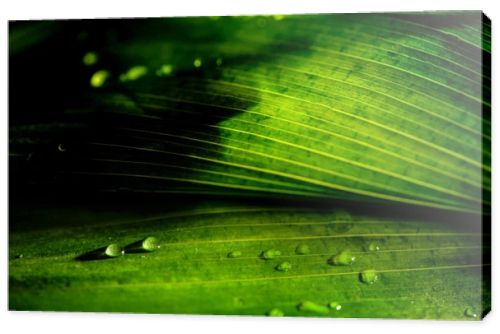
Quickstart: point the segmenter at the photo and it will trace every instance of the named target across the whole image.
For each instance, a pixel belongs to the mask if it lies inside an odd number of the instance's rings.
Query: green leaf
[[[124,70],[112,72],[115,79],[108,90],[89,89],[102,127],[102,135],[82,139],[87,147],[80,155],[86,164],[59,172],[66,178],[109,180],[108,191],[123,183],[142,191],[198,193],[202,191],[265,195],[286,195],[319,198],[350,198],[366,201],[390,201],[479,213],[489,207],[490,171],[489,71],[481,66],[481,45],[484,35],[470,33],[481,30],[482,21],[479,12],[421,15],[333,15],[291,16],[278,21],[270,17],[243,18],[154,20],[148,25],[137,23],[136,37],[96,51],[109,56],[111,64]],[[164,31],[171,26],[188,30],[190,38],[183,38]],[[139,68],[142,74],[132,80],[115,80]],[[465,39],[449,31],[469,31]],[[163,68],[168,68],[168,74],[154,75]],[[154,26],[160,33],[150,33]],[[434,25],[442,19],[440,28]]]
[[[476,229],[449,216],[440,221],[410,218],[400,219],[374,218],[370,215],[355,215],[351,221],[338,220],[337,210],[323,209],[241,206],[207,203],[205,207],[194,207],[179,211],[151,212],[147,217],[134,210],[100,211],[94,209],[62,210],[46,216],[34,214],[38,224],[61,225],[45,232],[42,239],[38,231],[18,231],[10,237],[10,308],[18,310],[54,310],[174,313],[243,314],[265,315],[276,307],[288,316],[363,317],[470,319],[464,312],[469,308],[480,314],[488,309],[488,293],[482,285],[483,270],[490,265],[482,262],[482,256],[489,251],[488,244],[481,244],[482,234]],[[149,235],[156,236],[161,247],[155,252],[133,253],[114,259],[75,262],[75,257],[112,242],[124,245],[140,240]],[[346,249],[357,258],[351,265],[331,265],[329,258]],[[309,300],[323,310],[332,302],[340,303],[341,311],[334,308],[326,312],[314,312],[314,308],[303,309],[298,305]],[[360,275],[364,270],[375,270],[378,278],[373,284],[362,283]],[[261,257],[261,253],[270,249],[279,251],[280,255],[267,260]],[[311,252],[297,255],[296,249],[299,244],[308,246]],[[286,261],[292,266],[285,272],[275,268]],[[240,257],[227,257],[232,252],[242,252]],[[378,245],[378,251],[369,246],[374,242]],[[23,254],[22,258],[15,259],[15,254]]]
[[[490,308],[489,266],[491,189],[491,27],[480,12],[440,12],[436,13],[313,15],[87,21],[44,25],[15,22],[10,25],[10,153],[11,212],[9,238],[9,304],[11,309],[306,316],[447,319],[480,319]],[[147,236],[161,247],[141,254]],[[99,256],[110,244],[116,251],[113,259]],[[93,53],[92,61],[81,60]]]

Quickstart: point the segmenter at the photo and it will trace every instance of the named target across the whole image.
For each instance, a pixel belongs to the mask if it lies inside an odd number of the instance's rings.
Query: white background
[[[397,1],[381,0],[330,0],[326,1],[312,0],[159,0],[121,1],[91,0],[76,1],[72,0],[2,0],[0,6],[0,58],[1,80],[0,100],[1,112],[0,178],[1,182],[0,221],[0,248],[2,252],[0,260],[0,333],[81,333],[90,334],[107,332],[115,334],[136,333],[251,333],[255,332],[283,334],[287,333],[364,333],[368,334],[383,333],[447,333],[500,332],[500,312],[498,300],[499,260],[499,247],[494,245],[498,240],[500,228],[493,221],[493,310],[483,322],[470,322],[382,320],[332,319],[198,316],[145,315],[35,312],[7,312],[7,245],[8,211],[7,162],[8,152],[8,110],[7,91],[8,87],[7,60],[7,20],[26,19],[129,17],[185,16],[213,15],[262,14],[357,12],[390,11],[459,10],[467,9],[483,10],[493,22],[493,54],[497,54],[497,25],[500,20],[500,1],[422,0],[401,0]],[[497,165],[499,124],[493,121],[493,166]],[[498,91],[494,78],[493,87],[493,105],[496,110]],[[494,189],[498,188],[498,178],[493,174]],[[496,64],[493,60],[493,78],[497,77]],[[498,208],[493,207],[493,218],[497,218]],[[493,202],[497,204],[498,192],[493,194]]]

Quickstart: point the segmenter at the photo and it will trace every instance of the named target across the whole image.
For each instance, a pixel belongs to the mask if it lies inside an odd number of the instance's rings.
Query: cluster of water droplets
[[[169,77],[175,73],[175,66],[172,64],[162,64],[157,68],[151,69],[143,65],[136,65],[131,67],[126,71],[118,75],[118,80],[123,83],[134,81],[138,80],[148,75],[152,72],[158,77]],[[112,77],[112,73],[105,69],[101,68],[95,70],[90,78],[89,83],[91,87],[96,88],[104,87],[109,82]],[[98,54],[92,50],[83,55],[82,62],[86,67],[98,67],[100,58]],[[192,61],[192,65],[194,69],[200,69],[204,64],[204,60],[200,57],[195,57]],[[214,60],[209,62],[218,67],[222,65],[223,60],[220,56]]]
[[[112,243],[104,247],[99,248],[85,253],[77,257],[77,260],[81,260],[83,261],[104,259],[115,258],[125,255],[127,253],[142,253],[151,252],[155,251],[161,247],[157,238],[152,236],[149,236],[145,238],[131,243],[123,247],[115,243]]]
[[[303,301],[297,305],[297,310],[301,312],[320,314],[327,314],[331,311],[337,312],[342,310],[342,305],[336,301],[331,301],[327,305],[310,301]],[[334,213],[330,228],[334,233],[344,233],[350,230],[353,226],[353,218],[349,213],[343,210],[339,210]],[[356,261],[356,255],[348,249],[344,249],[339,251],[328,259],[327,264],[334,266],[352,266]],[[359,272],[358,277],[359,281],[364,284],[371,285],[378,281],[380,277],[379,273],[373,269],[366,269]],[[265,260],[275,259],[281,255],[281,251],[274,249],[269,249],[262,252],[260,257]],[[379,241],[375,240],[367,244],[363,249],[367,252],[376,252],[381,249],[381,245]],[[309,245],[302,243],[296,246],[295,250],[295,254],[300,255],[307,255],[311,253]],[[292,269],[292,264],[287,261],[277,264],[275,270],[285,272]],[[266,313],[270,316],[283,316],[284,312],[282,310],[275,308]]]

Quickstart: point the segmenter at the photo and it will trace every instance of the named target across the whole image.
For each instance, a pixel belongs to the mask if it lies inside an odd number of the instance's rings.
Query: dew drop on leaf
[[[98,88],[103,86],[107,80],[109,78],[110,74],[108,71],[104,70],[99,70],[93,74],[90,80],[90,85],[93,87]]]
[[[321,305],[311,301],[304,301],[297,305],[297,308],[299,311],[316,313],[325,314],[329,312],[329,308],[327,306]]]
[[[331,258],[329,262],[333,265],[349,265],[353,264],[356,259],[356,258],[350,251],[344,250],[339,253]]]
[[[158,239],[155,237],[150,236],[142,240],[142,246],[145,251],[149,251],[150,252],[159,249],[160,247]]]
[[[165,64],[167,65],[163,65],[156,71],[156,75],[161,77],[166,76],[168,76],[172,74],[173,70],[173,66],[171,65]]]
[[[379,276],[375,270],[371,269],[367,270],[365,270],[360,273],[360,278],[361,282],[365,283],[370,285],[376,282],[379,278]]]
[[[379,242],[375,241],[371,241],[373,242],[370,242],[368,246],[368,250],[371,252],[375,252],[380,250],[380,246]]]
[[[124,254],[124,252],[120,246],[116,244],[111,244],[106,247],[105,252],[104,252],[106,256],[111,257],[117,257]]]
[[[277,308],[274,308],[272,309],[268,312],[267,313],[268,316],[276,317],[280,317],[284,316],[284,312],[281,310]]]
[[[120,81],[124,82],[129,81],[134,81],[146,75],[148,71],[147,67],[143,66],[135,66],[131,68],[124,74],[120,74]]]
[[[128,253],[135,253],[152,252],[160,248],[159,242],[157,238],[152,236],[148,236],[148,237],[132,243],[126,246],[125,249]]]
[[[268,249],[270,250],[263,251],[261,254],[261,258],[265,259],[266,260],[272,259],[281,255],[281,253],[279,250],[273,249]]]
[[[342,307],[338,302],[330,302],[328,305],[328,306],[330,309],[339,311],[343,308]]]
[[[232,251],[227,254],[228,259],[229,258],[235,258],[240,257],[242,256],[242,252],[240,251]]]
[[[274,268],[278,271],[286,272],[290,270],[292,267],[291,263],[289,262],[283,262],[279,264]]]
[[[478,316],[477,312],[472,308],[466,308],[464,312],[464,314],[466,317],[473,318],[477,318]]]
[[[202,60],[200,58],[196,58],[193,62],[194,67],[198,68],[202,66]]]
[[[295,250],[295,253],[299,255],[305,255],[310,253],[310,249],[308,245],[305,244],[301,244],[297,246]]]
[[[65,152],[66,150],[66,149],[65,145],[61,144],[59,144],[57,149],[58,149],[59,152]]]
[[[97,53],[93,52],[86,52],[82,59],[83,64],[87,66],[91,66],[97,63],[98,59],[98,57]]]

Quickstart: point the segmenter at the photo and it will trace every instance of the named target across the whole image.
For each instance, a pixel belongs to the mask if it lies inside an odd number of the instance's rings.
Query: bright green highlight
[[[292,269],[292,264],[289,262],[283,262],[281,263],[274,268],[278,271],[284,272],[287,272]]]
[[[146,238],[142,241],[142,246],[144,250],[149,252],[154,251],[160,248],[160,245],[158,239],[154,237],[151,236]]]
[[[274,249],[269,249],[267,250],[262,252],[261,254],[261,258],[268,260],[273,259],[280,256],[281,254],[282,253],[278,250]]]
[[[469,318],[477,318],[478,316],[477,312],[472,308],[467,308],[464,312],[465,316]]]
[[[110,74],[108,71],[104,70],[99,70],[93,74],[90,80],[90,85],[93,87],[98,88],[103,86],[106,82],[110,76]]]
[[[309,246],[306,244],[301,244],[297,246],[295,250],[295,253],[299,255],[305,255],[310,253],[311,252]]]
[[[279,309],[275,308],[273,309],[268,312],[268,316],[277,317],[283,317],[285,315],[284,312]]]
[[[333,310],[339,311],[343,308],[342,307],[338,302],[330,302],[328,305],[329,308]]]
[[[195,40],[138,39],[117,50],[114,60],[132,69],[136,60],[161,71],[163,64],[175,64],[163,81],[143,74],[137,89],[130,84],[130,102],[110,106],[118,111],[144,117],[183,116],[186,111],[201,119],[210,112],[218,117],[207,124],[207,130],[197,128],[187,134],[124,131],[124,135],[180,144],[175,152],[139,143],[132,148],[104,147],[136,158],[131,163],[114,162],[108,166],[128,176],[119,176],[139,188],[153,185],[167,194],[199,193],[241,197],[251,192],[255,198],[287,198],[299,196],[308,200],[347,201],[346,209],[301,211],[292,205],[270,212],[241,203],[240,211],[219,204],[213,205],[146,213],[126,207],[116,213],[54,208],[50,216],[34,212],[32,221],[63,225],[76,220],[75,226],[94,224],[87,229],[48,229],[45,240],[51,240],[50,247],[34,235],[22,230],[11,232],[9,244],[11,254],[25,254],[25,259],[9,261],[9,307],[16,309],[231,314],[267,314],[274,306],[288,316],[323,316],[463,319],[478,320],[489,306],[489,291],[483,290],[481,280],[489,265],[481,263],[487,248],[473,224],[490,199],[476,195],[489,192],[490,126],[488,101],[481,101],[481,91],[487,91],[488,74],[483,71],[480,55],[479,24],[462,21],[452,29],[413,23],[402,16],[316,15],[312,16],[287,16],[285,20],[268,17],[226,19],[216,23],[206,19],[189,19],[211,39]],[[133,254],[114,260],[80,262],[72,260],[79,255],[108,243],[109,230],[118,235],[125,245],[152,234],[162,240],[162,250],[148,255],[147,260]],[[441,221],[385,215],[385,211],[372,215],[362,210],[368,202],[373,207],[383,203],[389,214],[393,205],[405,204],[412,209],[438,208],[448,219]],[[179,175],[157,165],[153,178],[146,154],[170,164],[182,158]],[[301,300],[329,308],[330,312],[304,312],[296,307]],[[457,228],[455,216],[464,210],[473,214],[470,228]],[[104,87],[113,78],[106,70],[96,81],[91,87]],[[287,260],[294,268],[286,273],[278,273],[275,268]],[[175,178],[179,188],[160,187],[167,178]],[[122,90],[114,90],[97,103],[112,101]],[[352,253],[338,260],[339,265],[329,266],[344,248]],[[332,300],[344,303],[340,314],[327,303]],[[186,87],[175,83],[183,73],[189,73]],[[244,255],[235,260],[228,259],[232,253]],[[307,251],[298,250],[301,243],[307,244]],[[126,297],[135,303],[120,303]],[[191,71],[204,65],[203,71]]]
[[[119,245],[115,244],[111,244],[105,248],[105,255],[109,257],[117,257],[121,255],[123,255],[123,251],[121,247]]]
[[[164,76],[169,76],[172,74],[173,70],[173,66],[171,65],[165,64],[167,65],[163,65],[156,71],[156,75],[161,77]]]
[[[235,258],[240,257],[242,256],[242,252],[240,251],[232,251],[228,253],[227,257],[230,258]]]
[[[368,246],[368,250],[371,252],[375,252],[380,250],[381,248],[380,243],[377,241],[374,241],[370,242]]]
[[[351,252],[347,250],[344,250],[339,253],[333,257],[331,259],[331,264],[336,265],[344,266],[348,265],[352,265],[355,262],[356,258]]]
[[[120,75],[120,81],[125,82],[130,81],[134,81],[144,76],[148,73],[148,71],[147,67],[143,66],[134,66],[129,69],[125,74]]]
[[[379,317],[408,318],[425,309],[425,318],[458,319],[479,319],[465,316],[465,309],[482,310],[480,270],[483,249],[479,247],[482,236],[462,231],[457,234],[450,225],[418,220],[382,219],[372,216],[354,217],[359,223],[350,233],[360,237],[330,234],[326,224],[334,213],[309,210],[238,206],[216,203],[179,210],[168,209],[138,215],[133,207],[124,207],[119,210],[93,210],[89,208],[59,210],[47,215],[40,211],[25,211],[41,226],[65,223],[77,226],[94,221],[85,229],[51,229],[46,232],[46,238],[51,240],[50,249],[37,235],[22,230],[11,234],[9,254],[24,254],[23,260],[9,259],[10,305],[14,309],[90,311],[98,309],[104,311],[167,313],[211,313],[215,301],[222,314],[265,314],[276,306],[288,316],[338,315],[333,308],[329,313],[302,312],[295,307],[303,300],[327,307],[330,301],[342,302],[341,317]],[[123,258],[82,262],[73,259],[108,242],[111,230],[118,245],[133,243],[149,235],[161,240],[162,249],[148,254],[147,260],[128,250]],[[385,240],[384,252],[360,254],[352,266],[330,266],[325,260],[340,247],[357,254],[365,252],[366,243],[374,235]],[[358,269],[378,268],[376,273],[362,275],[371,282],[374,276],[385,276],[373,284],[362,284]],[[312,252],[307,255],[294,254],[299,242],[305,238]],[[287,272],[277,272],[275,266],[287,261],[294,267]],[[233,259],[225,257],[231,251],[246,255]],[[38,277],[46,278],[35,285],[25,285]],[[124,296],[135,302],[122,304]],[[268,261],[259,258],[263,250]],[[235,297],[241,298],[242,302],[235,302]],[[372,297],[366,302],[366,293]],[[119,255],[119,246],[114,253]],[[353,304],[361,307],[346,307]]]
[[[308,312],[320,314],[326,314],[329,312],[329,308],[327,306],[321,305],[311,301],[305,301],[300,303],[297,307],[298,310],[302,312]]]
[[[198,68],[202,66],[202,60],[200,58],[196,58],[193,62],[194,67]]]
[[[379,279],[379,275],[375,270],[371,269],[369,270],[365,270],[360,273],[360,279],[362,282],[370,285],[374,283]]]
[[[89,66],[95,65],[98,61],[99,58],[98,57],[97,53],[93,52],[88,52],[83,56],[82,61],[84,65]]]

